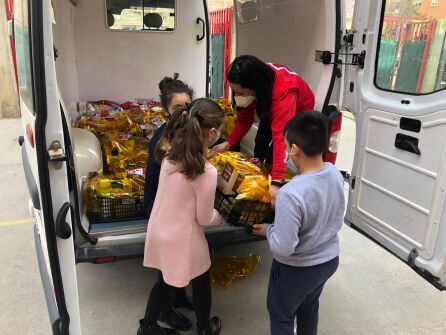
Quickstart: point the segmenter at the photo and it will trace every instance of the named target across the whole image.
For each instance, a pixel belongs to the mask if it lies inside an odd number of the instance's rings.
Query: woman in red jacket
[[[257,115],[260,121],[255,141],[254,156],[261,161],[272,162],[272,181],[269,194],[274,205],[276,194],[285,179],[287,165],[285,161],[286,151],[284,139],[284,129],[286,125],[297,113],[314,109],[315,98],[313,92],[305,81],[297,74],[284,66],[276,64],[267,64],[252,55],[238,56],[230,65],[227,78],[234,95],[235,103],[237,107],[237,121],[234,129],[225,142],[213,148],[217,152],[221,152],[237,145],[250,129],[254,121],[254,115]]]

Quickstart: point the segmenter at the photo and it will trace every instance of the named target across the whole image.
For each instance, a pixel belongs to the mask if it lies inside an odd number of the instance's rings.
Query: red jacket
[[[267,64],[275,71],[276,77],[273,89],[272,104],[269,114],[271,122],[273,149],[273,159],[272,180],[284,180],[287,166],[284,161],[286,149],[283,132],[286,125],[298,112],[306,111],[314,109],[315,100],[313,92],[304,80],[290,69],[278,64]],[[246,134],[250,129],[254,121],[254,114],[256,107],[255,102],[246,108],[237,108],[237,121],[232,134],[228,136],[227,140],[231,146],[235,146]]]

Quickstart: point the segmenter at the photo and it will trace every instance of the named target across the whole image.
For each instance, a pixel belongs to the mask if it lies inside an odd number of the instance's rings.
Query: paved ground
[[[446,334],[446,296],[426,283],[404,264],[351,229],[344,227],[340,234],[342,252],[340,268],[326,286],[321,301],[319,334],[326,335],[365,334],[437,335]],[[20,163],[19,148],[15,140],[21,131],[18,120],[0,120],[0,270],[0,334],[46,335],[50,333],[48,318],[35,256],[31,223],[21,223],[29,217],[27,211],[27,192]],[[82,264],[78,266],[79,287],[83,330],[83,335],[135,334],[138,319],[143,313],[147,295],[154,279],[153,272],[142,268],[140,259],[103,265]],[[253,276],[237,283],[228,289],[214,289],[214,313],[220,316],[224,321],[223,335],[249,335],[268,334],[268,317],[265,305],[268,273],[271,257],[267,247],[263,242],[221,250],[218,254],[245,255],[257,251],[261,256],[261,261]],[[354,122],[348,118],[344,118],[344,128],[338,163],[340,167],[349,169],[352,161],[355,135]]]

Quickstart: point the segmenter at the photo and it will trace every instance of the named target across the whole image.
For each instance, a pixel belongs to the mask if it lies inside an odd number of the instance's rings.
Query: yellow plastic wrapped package
[[[269,183],[267,179],[262,176],[258,175],[246,175],[237,187],[237,193],[236,200],[248,200],[261,202],[268,203],[270,202],[269,189]]]
[[[218,154],[210,160],[212,164],[216,167],[218,172],[221,173],[224,166],[231,159],[248,161],[248,158],[243,153],[239,152],[234,152],[228,151],[226,152],[220,153]]]
[[[104,159],[109,173],[118,172],[123,172],[129,169],[143,168],[146,164],[148,156],[147,142],[141,138],[132,136],[128,133],[120,133],[116,131],[105,132],[101,137],[101,141],[104,153]]]
[[[218,183],[218,187],[224,194],[228,195],[232,195],[238,192],[238,188],[241,183],[249,176],[257,176],[266,180],[261,171],[257,166],[251,163],[242,160],[232,159],[228,159],[223,168],[219,176]]]
[[[223,111],[224,111],[226,119],[223,131],[224,134],[227,135],[232,133],[235,126],[236,116],[236,110],[234,109],[230,100],[222,98],[218,99],[214,99],[213,101],[219,104]]]
[[[269,191],[269,181],[260,168],[249,162],[245,155],[238,153],[229,152],[217,156],[212,161],[219,171],[218,184],[217,182],[218,189],[215,206],[230,224],[238,226],[250,226],[257,223],[262,223],[271,213],[271,209]]]
[[[212,261],[210,272],[212,283],[223,288],[227,288],[232,285],[234,281],[241,278],[245,278],[249,276],[255,271],[256,267],[260,260],[260,256],[256,254],[251,254],[247,256],[218,257]]]

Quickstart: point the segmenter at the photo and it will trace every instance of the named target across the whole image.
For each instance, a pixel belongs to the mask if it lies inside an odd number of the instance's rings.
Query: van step
[[[136,233],[145,232],[147,228],[147,219],[142,220],[135,220],[115,222],[95,224],[92,224],[89,234],[90,236],[98,238],[100,237],[109,236],[129,234]]]

